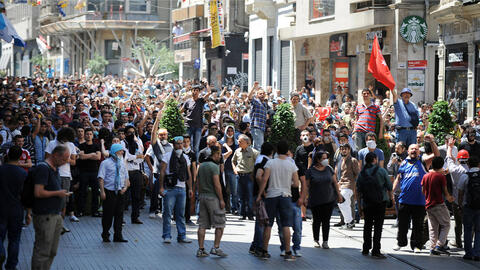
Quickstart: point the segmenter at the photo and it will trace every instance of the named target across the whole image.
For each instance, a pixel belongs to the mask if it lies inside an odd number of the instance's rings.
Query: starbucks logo
[[[416,16],[409,16],[405,17],[400,28],[400,34],[404,40],[410,43],[417,43],[425,39],[426,35],[427,35],[428,29],[425,21],[422,17]]]

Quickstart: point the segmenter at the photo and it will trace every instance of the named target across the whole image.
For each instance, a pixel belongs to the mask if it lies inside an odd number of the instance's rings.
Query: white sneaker
[[[414,253],[419,254],[417,253],[421,253],[421,250],[418,248],[414,248]]]
[[[285,256],[285,251],[283,251],[285,250],[281,251],[280,256],[283,256],[281,257]]]
[[[149,218],[154,219],[158,216],[154,213],[150,213],[149,216]]]
[[[397,245],[392,249],[395,251],[400,251],[401,247],[398,245]]]
[[[319,242],[320,241],[314,241],[314,247],[316,248],[320,248],[321,246]]]
[[[293,255],[296,257],[302,257],[302,255],[300,251],[293,250]]]
[[[169,238],[165,238],[163,242],[166,244],[170,244],[171,243],[171,239]]]
[[[329,246],[327,241],[324,241],[322,244],[322,248],[325,249],[329,249]]]
[[[70,221],[73,222],[79,222],[80,221],[75,215],[71,215],[69,218]]]

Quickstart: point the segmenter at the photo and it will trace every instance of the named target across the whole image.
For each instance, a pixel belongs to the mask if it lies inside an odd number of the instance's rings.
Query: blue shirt
[[[421,181],[423,177],[427,172],[421,161],[421,159],[417,159],[414,163],[410,163],[410,158],[408,158],[402,162],[398,171],[398,174],[400,174],[400,187],[401,191],[399,197],[399,202],[403,204],[416,205],[425,205],[425,197],[422,191]]]
[[[395,120],[395,124],[396,126],[405,127],[412,127],[412,126],[410,122],[411,118],[407,110],[408,107],[408,110],[417,112],[417,116],[418,114],[418,110],[416,106],[412,102],[408,102],[406,105],[400,97],[395,104],[394,102],[395,116],[396,114]]]
[[[370,152],[368,148],[366,147],[358,151],[358,160],[362,161],[364,165],[365,163],[366,165],[365,160],[365,156]],[[384,159],[384,154],[382,150],[377,148],[373,151],[376,154],[378,162],[379,161],[383,161]]]
[[[116,167],[116,163],[112,158],[108,158],[101,162],[97,178],[102,178],[104,182],[104,188],[111,191],[115,191],[115,185]],[[125,185],[125,180],[128,179],[128,173],[127,169],[123,160],[119,163],[121,164],[120,171],[120,185],[118,186],[118,190],[122,190]]]

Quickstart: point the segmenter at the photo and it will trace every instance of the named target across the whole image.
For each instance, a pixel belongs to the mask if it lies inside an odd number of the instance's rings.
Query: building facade
[[[254,81],[258,81],[263,88],[270,86],[275,90],[280,90],[282,97],[288,97],[292,89],[294,89],[293,71],[294,69],[292,64],[294,58],[292,42],[289,40],[280,40],[279,35],[279,29],[289,27],[294,21],[296,1],[275,0],[277,1],[262,1],[250,0],[246,2],[246,10],[250,17],[250,25],[248,34],[249,40],[249,52],[248,57],[249,61],[248,72],[248,77],[249,85],[252,85]]]
[[[457,121],[462,124],[464,120],[470,120],[475,116],[479,116],[480,106],[480,9],[480,4],[478,0],[442,0],[438,5],[434,6],[430,9],[430,14],[439,24],[439,36],[438,57],[439,61],[438,82],[438,98],[449,101],[452,109],[456,112]]]
[[[378,97],[385,97],[387,88],[375,80],[367,70],[373,40],[376,34],[379,40],[382,52],[396,82],[396,88],[401,89],[408,86],[414,91],[412,100],[416,102],[425,101],[433,101],[435,97],[435,72],[436,60],[435,55],[438,42],[435,23],[428,15],[428,3],[433,1],[412,0],[305,0],[296,2],[295,20],[291,26],[279,29],[279,39],[292,41],[294,74],[293,79],[293,87],[299,89],[308,83],[312,83],[316,93],[315,97],[317,102],[325,104],[333,89],[339,86],[349,88],[349,93],[357,97],[360,90],[372,84]]]

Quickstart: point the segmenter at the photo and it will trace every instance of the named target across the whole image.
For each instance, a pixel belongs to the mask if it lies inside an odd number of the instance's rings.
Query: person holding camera
[[[395,146],[395,150],[396,151],[391,154],[390,159],[387,165],[387,170],[390,176],[392,176],[394,180],[395,179],[398,173],[399,168],[401,163],[407,158],[407,154],[406,147],[404,143],[400,141]],[[394,189],[395,209],[397,218],[396,221],[392,226],[394,228],[398,227],[398,205],[399,207],[398,199],[400,192],[400,190],[399,185],[395,191]]]
[[[172,212],[175,211],[176,224],[178,235],[176,240],[180,243],[191,243],[192,241],[186,238],[185,217],[186,191],[187,184],[189,188],[188,195],[191,199],[193,194],[191,186],[192,182],[192,176],[189,168],[191,164],[188,156],[183,153],[183,136],[178,136],[173,139],[174,151],[163,154],[160,169],[160,193],[164,199],[163,216],[163,233],[162,237],[166,244],[171,243],[171,220]]]

